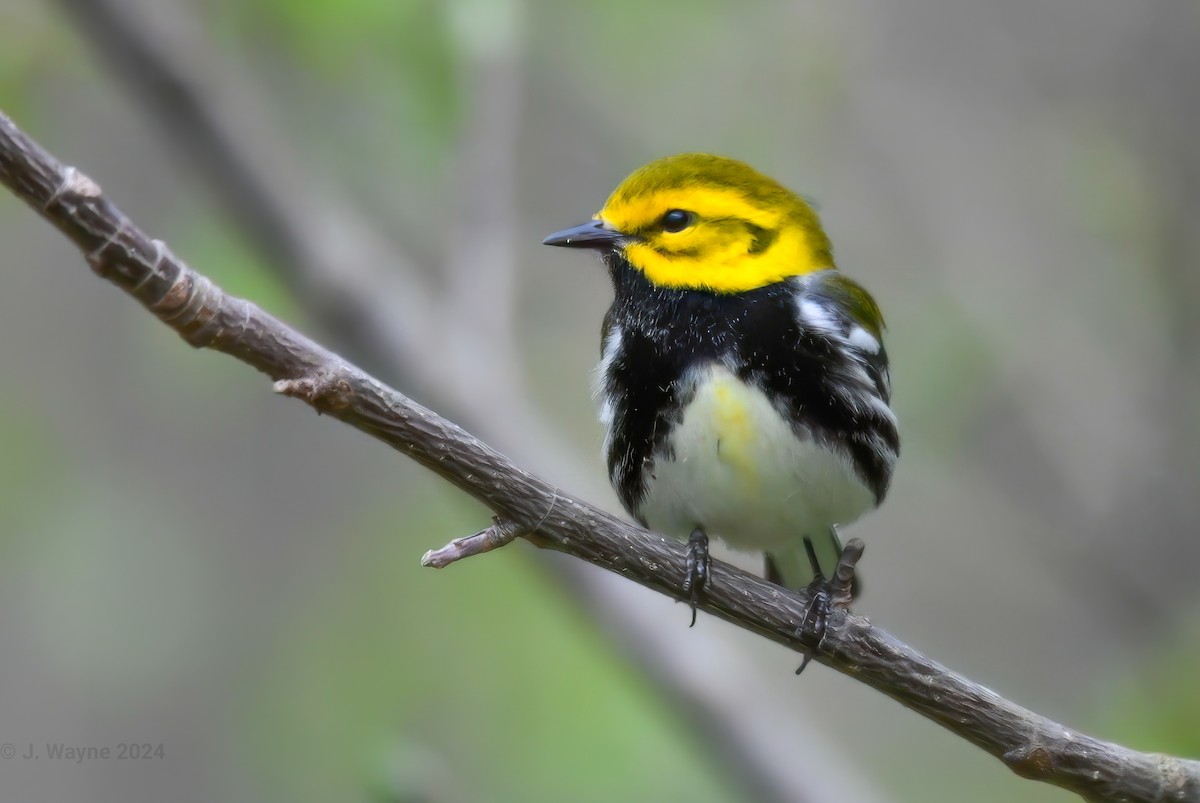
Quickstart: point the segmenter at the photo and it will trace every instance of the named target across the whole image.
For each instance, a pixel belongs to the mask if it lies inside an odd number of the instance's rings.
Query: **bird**
[[[715,536],[734,549],[765,552],[767,579],[794,591],[821,580],[834,569],[842,549],[838,530],[882,503],[891,483],[900,448],[898,421],[891,408],[891,383],[881,310],[867,290],[840,271],[816,211],[806,199],[740,160],[704,153],[685,153],[651,161],[622,180],[591,220],[545,237],[544,244],[599,252],[611,278],[614,299],[603,319],[596,387],[609,478],[623,507],[643,527],[688,542],[684,590],[694,613],[709,580],[709,538]]]

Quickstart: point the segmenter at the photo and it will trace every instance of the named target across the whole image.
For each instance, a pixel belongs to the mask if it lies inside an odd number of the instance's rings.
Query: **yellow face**
[[[746,291],[798,275],[834,267],[830,246],[814,211],[800,197],[741,162],[705,154],[686,154],[655,161],[633,173],[615,190],[595,219],[623,235],[623,254],[629,263],[657,285],[731,293]]]

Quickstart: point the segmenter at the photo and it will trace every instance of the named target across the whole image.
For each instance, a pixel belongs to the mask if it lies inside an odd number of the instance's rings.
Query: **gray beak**
[[[601,221],[592,220],[582,224],[556,232],[543,239],[543,244],[557,246],[579,248],[606,249],[621,242],[626,238],[624,234],[609,227]]]

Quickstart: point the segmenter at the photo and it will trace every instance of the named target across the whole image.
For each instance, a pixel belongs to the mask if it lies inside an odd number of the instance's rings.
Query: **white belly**
[[[799,438],[762,392],[740,382],[726,368],[713,365],[697,372],[695,394],[670,439],[674,460],[660,458],[655,462],[642,511],[651,529],[684,538],[697,527],[737,548],[769,551],[794,543],[804,535],[821,536],[834,524],[849,523],[874,506],[874,496],[854,472],[849,458],[822,447],[808,438]]]

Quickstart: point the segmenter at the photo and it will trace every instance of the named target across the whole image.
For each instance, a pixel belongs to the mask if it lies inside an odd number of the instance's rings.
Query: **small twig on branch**
[[[865,546],[861,539],[854,538],[847,542],[838,559],[831,580],[831,591],[835,604],[847,605],[851,602],[856,571],[856,566],[863,554]]]
[[[522,469],[457,426],[388,387],[245,300],[232,297],[174,257],[164,245],[149,238],[103,196],[99,187],[80,172],[62,166],[0,113],[0,181],[73,241],[97,273],[131,294],[193,346],[223,351],[283,383],[278,388],[392,446],[487,505],[511,526],[530,534],[538,545],[570,554],[682,601],[684,546],[624,522],[583,502]],[[1200,762],[1159,754],[1142,753],[1090,737],[1028,711],[913,650],[863,618],[836,608],[831,614],[817,660],[884,693],[995,756],[1020,775],[1069,789],[1092,801],[1200,801]],[[811,602],[809,594],[791,594],[755,576],[714,561],[712,583],[699,607],[711,614],[798,651],[807,649],[797,631]]]
[[[454,540],[442,548],[427,551],[421,561],[423,566],[434,568],[444,568],[457,561],[476,555],[485,553],[506,545],[525,533],[520,527],[496,518],[492,526],[476,534]]]

